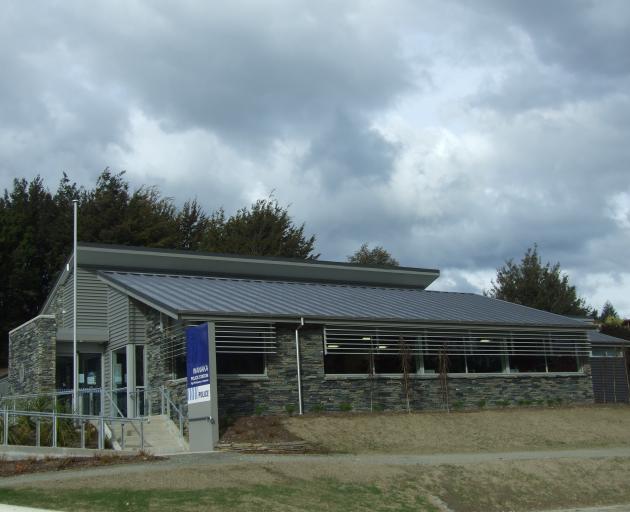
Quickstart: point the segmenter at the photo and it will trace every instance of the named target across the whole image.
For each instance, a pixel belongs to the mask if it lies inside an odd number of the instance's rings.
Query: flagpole
[[[78,200],[74,199],[73,202],[73,389],[72,408],[74,413],[78,413],[78,385],[77,381],[78,377],[77,358],[77,214]]]

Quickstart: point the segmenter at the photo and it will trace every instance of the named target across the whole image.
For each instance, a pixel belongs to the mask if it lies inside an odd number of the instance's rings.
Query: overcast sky
[[[76,182],[91,186],[101,169],[126,170],[133,185],[154,184],[179,203],[195,195],[209,212],[223,205],[228,213],[272,192],[318,240],[317,247],[324,259],[344,259],[364,242],[383,245],[404,265],[440,268],[442,276],[432,289],[478,291],[488,287],[497,267],[510,257],[518,258],[536,242],[544,261],[560,262],[589,304],[599,308],[608,298],[625,316],[630,316],[630,11],[629,1],[372,1],[234,1],[225,2],[159,1],[47,2],[4,1],[0,9],[0,187],[10,187],[13,178],[41,175],[53,189],[65,170]]]

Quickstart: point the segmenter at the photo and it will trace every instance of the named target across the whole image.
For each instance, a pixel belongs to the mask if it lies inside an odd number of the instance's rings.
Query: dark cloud
[[[7,187],[13,177],[42,173],[53,187],[64,170],[85,185],[103,168],[127,169],[132,184],[154,183],[179,202],[196,195],[209,211],[222,205],[229,212],[271,192],[319,237],[319,249],[326,258],[345,258],[364,242],[383,245],[404,264],[445,268],[444,288],[466,290],[486,288],[493,271],[509,257],[518,258],[536,241],[545,260],[560,261],[592,297],[628,297],[617,290],[630,285],[627,263],[630,252],[630,187],[627,182],[630,144],[630,6],[627,2],[507,1],[466,2],[427,0],[423,2],[256,2],[244,0],[227,4],[163,1],[153,3],[7,2],[0,17],[0,182]],[[630,300],[615,306],[630,315]]]

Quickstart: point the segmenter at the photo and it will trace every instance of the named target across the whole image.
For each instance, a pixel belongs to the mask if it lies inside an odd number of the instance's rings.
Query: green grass
[[[407,485],[389,487],[385,490],[376,485],[343,483],[333,479],[318,479],[310,481],[294,480],[287,483],[234,488],[223,488],[199,490],[130,490],[114,489],[104,490],[90,489],[53,491],[34,489],[0,489],[0,502],[14,505],[53,508],[59,510],[122,511],[149,510],[188,511],[194,508],[220,512],[233,510],[259,512],[276,510],[331,511],[364,511],[437,512],[436,508],[429,504],[425,497],[410,491]]]

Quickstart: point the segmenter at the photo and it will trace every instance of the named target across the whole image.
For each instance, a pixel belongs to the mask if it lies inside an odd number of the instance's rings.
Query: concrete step
[[[143,424],[144,443],[145,449],[155,454],[178,453],[189,451],[188,443],[180,435],[178,427],[174,424],[172,420],[166,416],[158,415],[160,416],[152,416]],[[141,441],[139,432],[130,425],[125,426],[125,449],[140,449]],[[116,440],[121,444],[120,428],[114,428],[114,435]]]

